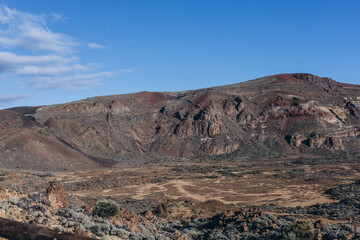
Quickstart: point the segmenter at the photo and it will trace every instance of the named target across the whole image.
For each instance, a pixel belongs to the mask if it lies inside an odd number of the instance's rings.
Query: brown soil
[[[31,187],[42,186],[51,181],[59,181],[67,190],[69,194],[85,199],[91,196],[111,197],[117,200],[131,199],[135,201],[150,200],[157,204],[167,201],[189,201],[200,204],[201,208],[210,208],[217,205],[218,209],[226,209],[225,204],[238,204],[259,205],[272,203],[282,207],[308,206],[320,203],[327,203],[336,201],[324,194],[325,190],[359,178],[359,174],[355,169],[360,169],[360,164],[349,164],[340,165],[316,165],[316,167],[306,165],[285,167],[242,167],[233,164],[225,165],[193,164],[176,165],[167,167],[151,166],[140,168],[125,168],[117,167],[110,169],[102,169],[89,171],[54,173],[40,177],[35,172],[27,171],[18,172],[12,171],[6,171],[6,176],[1,184],[6,185],[15,181],[21,186]],[[326,171],[329,175],[323,178],[313,176]],[[297,170],[302,174],[296,174]]]

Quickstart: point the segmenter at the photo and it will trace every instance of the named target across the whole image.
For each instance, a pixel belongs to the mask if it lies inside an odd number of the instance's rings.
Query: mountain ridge
[[[25,128],[38,134],[57,139],[72,150],[77,149],[84,155],[83,159],[104,159],[108,162],[142,162],[145,157],[160,158],[190,158],[188,159],[221,157],[229,160],[240,161],[245,158],[250,159],[298,156],[359,158],[359,154],[356,150],[360,145],[360,85],[339,83],[329,78],[324,78],[306,73],[290,73],[263,77],[248,81],[222,86],[176,92],[142,92],[119,95],[99,96],[68,103],[35,107],[22,107],[4,110],[0,110],[0,135],[10,129]],[[14,123],[9,125],[10,112],[17,112]],[[0,155],[3,150],[0,143]]]

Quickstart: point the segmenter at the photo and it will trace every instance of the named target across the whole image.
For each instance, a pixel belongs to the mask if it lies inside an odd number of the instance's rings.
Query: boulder
[[[64,188],[60,183],[56,182],[50,182],[50,184],[46,191],[44,199],[44,204],[54,209],[64,208],[68,208],[69,207],[68,196],[66,193]]]

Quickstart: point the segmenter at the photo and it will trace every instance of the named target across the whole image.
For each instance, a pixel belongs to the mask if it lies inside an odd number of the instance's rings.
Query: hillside
[[[38,169],[62,170],[67,165],[72,169],[85,169],[95,167],[99,164],[108,166],[117,162],[129,162],[148,157],[157,158],[181,157],[190,158],[212,158],[239,161],[246,159],[297,158],[360,158],[358,149],[360,145],[360,85],[343,84],[327,78],[302,73],[274,75],[236,84],[181,92],[141,92],[132,94],[96,97],[65,104],[46,106],[6,109],[0,111],[0,153],[2,167]],[[50,159],[53,163],[51,169],[42,163]]]

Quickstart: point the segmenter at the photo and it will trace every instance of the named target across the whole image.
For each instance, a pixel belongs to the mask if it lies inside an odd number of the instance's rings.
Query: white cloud
[[[37,15],[9,8],[5,6],[0,6],[0,73],[9,73],[17,75],[27,79],[24,83],[25,86],[32,86],[37,88],[50,89],[85,89],[100,84],[103,79],[114,77],[124,72],[129,72],[129,70],[103,71],[99,70],[100,64],[94,63],[81,63],[79,58],[75,54],[76,48],[84,45],[77,42],[71,37],[65,34],[53,32],[48,27],[46,21],[50,19],[54,21],[64,20],[66,18],[58,14],[54,13],[46,15]],[[88,42],[87,47],[91,49],[103,49],[105,47],[97,43],[92,42]],[[27,53],[21,55],[14,52],[15,52]]]
[[[21,100],[29,97],[29,95],[21,94],[0,94],[0,106],[5,106],[13,103],[19,100]]]
[[[76,60],[76,58],[65,58],[61,56],[55,55],[42,55],[38,56],[26,55],[18,55],[11,52],[0,52],[0,66],[3,65],[7,65],[28,64],[35,64],[56,63],[64,63],[71,62]]]
[[[61,74],[70,73],[88,70],[91,68],[91,65],[86,65],[74,64],[76,65],[68,66],[63,65],[57,66],[47,66],[43,67],[39,66],[25,66],[17,70],[16,73],[20,75],[54,75]]]
[[[87,74],[81,74],[64,77],[36,77],[31,83],[31,85],[37,88],[48,89],[57,89],[59,88],[77,90],[86,89],[92,86],[100,85],[101,80],[106,78],[110,78],[121,74],[124,72],[129,72],[132,70],[119,70],[117,71],[102,72]]]
[[[55,55],[42,55],[38,56],[24,55],[19,55],[9,52],[0,52],[0,73],[7,72],[14,72],[22,75],[26,74],[26,70],[29,68],[32,69],[37,68],[46,69],[51,66],[51,67],[55,67],[61,69],[68,66],[65,65],[78,61],[76,57],[69,58],[65,58],[61,56]],[[77,67],[78,64],[73,67]],[[23,68],[28,67],[25,69]]]
[[[74,52],[74,47],[78,44],[68,35],[52,32],[47,26],[44,16],[36,15],[19,11],[15,9],[10,9],[4,5],[0,9],[0,43],[4,48],[21,47],[26,49],[35,50],[48,51],[63,54]]]
[[[91,49],[104,49],[105,47],[99,44],[95,43],[88,43],[88,47]]]
[[[121,70],[101,72],[93,72],[100,66],[95,63],[89,63],[84,65],[76,63],[78,60],[76,57],[68,58],[56,55],[43,55],[39,56],[23,55],[19,55],[9,52],[0,52],[0,72],[8,72],[23,76],[27,76],[31,77],[30,85],[33,87],[45,89],[56,89],[60,88],[65,89],[87,89],[88,87],[100,84],[101,80],[119,75],[125,72],[131,72],[131,70]],[[93,73],[85,73],[91,71]]]

